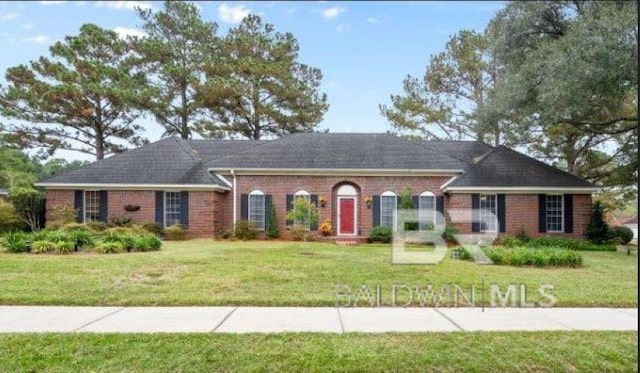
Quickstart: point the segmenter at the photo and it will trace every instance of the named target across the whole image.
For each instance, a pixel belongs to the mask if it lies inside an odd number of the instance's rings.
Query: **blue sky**
[[[430,55],[441,52],[449,36],[462,29],[483,30],[496,11],[503,7],[504,2],[300,2],[272,1],[268,2],[198,2],[204,18],[218,23],[222,34],[249,13],[259,14],[279,31],[294,33],[300,45],[300,61],[321,69],[324,76],[322,89],[328,96],[330,107],[319,127],[334,132],[384,132],[390,128],[379,112],[378,105],[389,101],[389,94],[402,93],[402,81],[407,74],[422,76]],[[30,2],[0,2],[0,84],[4,84],[4,71],[9,67],[30,61],[48,53],[48,46],[65,36],[77,33],[83,23],[92,23],[124,33],[139,33],[140,22],[133,10],[134,5],[159,9],[163,5],[159,2],[131,1],[76,1],[34,1]],[[145,124],[147,138],[154,142],[163,132],[151,119],[140,121]],[[65,152],[58,155],[70,158],[87,159],[92,157]]]

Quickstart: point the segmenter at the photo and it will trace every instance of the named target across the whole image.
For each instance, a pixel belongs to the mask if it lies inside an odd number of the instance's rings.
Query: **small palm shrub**
[[[109,219],[109,226],[114,227],[131,227],[133,223],[133,219],[129,216],[125,215],[121,215],[119,216],[115,216]]]
[[[441,236],[448,244],[455,244],[459,243],[457,241],[456,234],[458,234],[458,230],[455,227],[451,226],[447,226]]]
[[[107,224],[103,223],[105,222],[97,221],[91,221],[86,223],[86,226],[90,229],[94,231],[99,232],[103,231],[107,228]]]
[[[501,236],[498,240],[498,244],[502,246],[509,247],[516,247],[525,245],[525,241],[522,240],[518,238],[505,235]]]
[[[56,250],[57,250],[57,246],[55,242],[44,240],[40,240],[38,241],[34,241],[31,245],[31,252],[37,254],[52,252]]]
[[[133,251],[140,252],[152,251],[156,251],[161,248],[162,242],[158,237],[152,234],[145,235],[141,235],[134,237],[133,244]]]
[[[375,243],[390,243],[392,240],[392,231],[390,228],[383,226],[377,226],[372,229],[370,233],[369,238],[370,242]]]
[[[509,265],[516,266],[531,265],[539,267],[553,266],[562,267],[577,267],[581,266],[583,260],[581,255],[575,251],[559,248],[550,247],[535,249],[528,247],[517,247],[511,248],[493,247],[482,248],[486,255],[492,260],[494,264],[501,265]]]
[[[166,240],[179,241],[185,240],[186,236],[186,234],[185,230],[182,225],[178,224],[175,224],[165,228],[164,232],[164,236]]]
[[[16,231],[14,232],[10,232],[5,234],[0,242],[0,245],[6,248],[8,252],[13,253],[20,253],[29,251],[29,246],[27,242],[29,241],[29,236],[26,232]]]
[[[120,242],[115,241],[112,241],[108,242],[102,242],[96,245],[94,249],[95,252],[107,254],[116,253],[123,253],[125,250],[125,245]]]
[[[526,242],[525,246],[533,248],[555,247],[578,251],[615,251],[616,247],[610,243],[606,243],[598,244],[584,240],[559,237],[541,237],[537,238],[533,238]]]
[[[164,228],[162,224],[155,222],[150,222],[142,224],[142,228],[148,232],[152,233],[159,237],[163,237],[164,235]]]

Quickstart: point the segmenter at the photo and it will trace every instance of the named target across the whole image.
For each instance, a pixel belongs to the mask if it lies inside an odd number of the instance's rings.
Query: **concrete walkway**
[[[552,330],[638,330],[638,310],[634,308],[488,308],[484,311],[480,308],[370,308],[292,307],[79,307],[35,306],[0,306],[0,333],[51,332],[140,333],[169,332],[179,333],[200,332],[232,333],[323,332],[335,333],[354,332],[443,332],[466,331],[529,331]]]

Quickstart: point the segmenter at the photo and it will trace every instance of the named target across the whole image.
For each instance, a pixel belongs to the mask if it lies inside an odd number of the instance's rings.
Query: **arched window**
[[[250,224],[256,229],[261,230],[265,229],[265,193],[259,190],[254,190],[249,194],[248,199],[248,219]]]
[[[380,225],[390,228],[394,231],[396,230],[396,224],[397,202],[397,195],[391,191],[387,191],[382,193],[380,197]]]
[[[426,191],[419,195],[418,201],[419,223],[419,227],[421,231],[427,228],[427,226],[435,226],[436,220],[436,199],[434,193]]]
[[[294,225],[300,226],[304,226],[307,230],[310,230],[310,219],[311,211],[309,211],[309,217],[305,218],[296,218],[294,222]],[[304,190],[298,190],[294,195],[294,200],[300,198],[304,199],[306,202],[310,204],[310,193]]]
[[[357,196],[357,191],[355,187],[352,185],[346,184],[341,186],[340,186],[337,191],[337,195],[340,196]]]

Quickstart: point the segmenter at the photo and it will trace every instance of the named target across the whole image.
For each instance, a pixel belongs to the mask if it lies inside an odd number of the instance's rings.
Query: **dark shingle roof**
[[[121,153],[94,163],[85,167],[62,174],[43,181],[45,183],[96,184],[204,184],[224,185],[218,178],[210,174],[203,166],[203,161],[195,150],[189,146],[189,142],[174,137],[170,137],[148,145]]]
[[[475,141],[443,141],[423,142],[408,140],[388,134],[306,133],[286,136],[272,141],[230,140],[184,140],[172,137],[118,154],[85,167],[45,180],[43,184],[51,183],[74,184],[111,184],[210,185],[227,186],[223,180],[207,170],[212,169],[272,168],[277,169],[335,169],[451,170],[464,170],[464,174],[452,182],[449,187],[490,186],[513,187],[593,187],[588,182],[503,146],[495,148]]]
[[[476,163],[471,165],[464,174],[447,186],[451,187],[553,187],[593,187],[594,185],[576,176],[541,162],[504,146],[499,146],[486,155]]]
[[[235,168],[322,169],[379,169],[462,170],[466,166],[464,162],[441,152],[431,150],[420,143],[403,139],[393,135],[385,134],[312,133],[302,133],[288,136],[252,147],[243,152],[230,155],[207,162],[206,166],[215,169]]]

